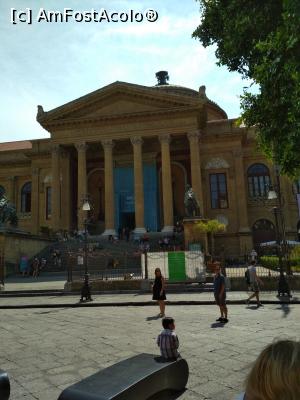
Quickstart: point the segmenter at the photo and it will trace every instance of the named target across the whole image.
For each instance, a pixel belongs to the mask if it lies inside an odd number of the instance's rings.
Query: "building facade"
[[[236,120],[227,118],[225,111],[207,98],[203,85],[198,91],[175,85],[170,85],[163,81],[152,87],[116,82],[87,95],[47,112],[38,105],[37,121],[51,134],[49,139],[4,143],[0,144],[0,188],[17,207],[20,228],[37,235],[44,229],[71,231],[83,229],[86,212],[81,209],[87,195],[93,207],[91,214],[91,233],[113,234],[121,227],[127,227],[141,233],[145,230],[171,232],[176,221],[182,219],[185,213],[183,200],[186,185],[190,183],[201,204],[201,214],[206,218],[214,218],[226,224],[226,232],[218,235],[216,244],[225,246],[227,254],[242,255],[259,242],[275,239],[274,216],[270,210],[271,206],[265,207],[258,199],[265,194],[274,177],[273,167],[257,149],[254,130],[236,126]],[[285,201],[284,209],[287,237],[295,239],[300,228],[296,194],[299,189],[299,182],[293,185],[286,177],[281,176],[281,186]]]

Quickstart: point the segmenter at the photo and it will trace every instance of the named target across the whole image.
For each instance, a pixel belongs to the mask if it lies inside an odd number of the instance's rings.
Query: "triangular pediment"
[[[191,107],[201,107],[202,101],[200,97],[193,97],[164,92],[155,88],[119,82],[116,82],[105,87],[45,113],[40,105],[37,120],[43,125],[57,121],[89,120],[94,118],[123,116],[143,114],[156,112],[173,109],[177,109]]]
[[[91,118],[103,116],[110,116],[123,115],[137,113],[143,113],[147,112],[156,111],[166,108],[174,107],[174,105],[148,98],[149,99],[142,98],[138,96],[133,96],[129,94],[120,93],[116,93],[109,96],[104,99],[100,99],[92,104],[88,106],[84,107],[80,110],[74,110],[74,112],[69,113],[64,117],[73,118]]]

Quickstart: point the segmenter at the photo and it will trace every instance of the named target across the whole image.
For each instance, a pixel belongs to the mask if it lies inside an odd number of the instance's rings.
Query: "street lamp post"
[[[277,205],[273,209],[274,216],[275,220],[276,236],[276,243],[280,274],[279,278],[278,287],[278,297],[286,296],[291,297],[290,290],[288,283],[284,274],[283,255],[286,256],[286,245],[285,224],[283,211],[283,207],[284,201],[281,191],[280,180],[279,167],[275,165],[276,183],[274,186],[270,186],[268,193],[268,200],[277,200]]]
[[[87,259],[88,255],[87,246],[88,221],[87,216],[84,221],[84,282],[81,291],[81,296],[80,301],[83,302],[85,297],[85,301],[92,301],[90,286],[89,281],[88,264]],[[83,203],[82,210],[87,212],[91,210],[90,205],[87,199],[85,199]]]

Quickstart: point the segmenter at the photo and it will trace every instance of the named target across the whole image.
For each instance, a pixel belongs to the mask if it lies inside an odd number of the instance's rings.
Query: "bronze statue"
[[[10,225],[17,226],[18,220],[18,219],[15,207],[12,203],[10,203],[3,193],[0,193],[0,226],[5,224],[9,221]]]
[[[186,214],[186,216],[190,217],[201,216],[200,213],[200,206],[195,194],[191,186],[190,185],[186,185],[186,189],[184,197],[184,202]]]

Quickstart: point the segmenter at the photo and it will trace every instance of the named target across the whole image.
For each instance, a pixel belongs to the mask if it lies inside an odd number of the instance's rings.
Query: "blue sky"
[[[199,3],[194,0],[144,0],[140,1],[96,0],[49,0],[42,2],[35,0],[0,0],[0,73],[1,79],[0,102],[0,142],[48,137],[50,136],[36,121],[37,104],[41,104],[46,111],[61,105],[117,80],[150,86],[156,84],[155,73],[160,70],[169,70],[170,83],[186,86],[198,90],[199,86],[206,85],[206,93],[210,99],[217,102],[227,113],[229,117],[237,117],[239,113],[239,97],[246,82],[242,80],[238,74],[228,72],[225,67],[220,68],[216,64],[213,48],[204,49],[199,42],[190,37],[200,21]],[[158,12],[158,21],[151,23],[146,21],[141,23],[73,22],[56,23],[36,22],[35,18],[40,8],[55,11],[61,11],[65,8],[81,11],[89,11],[93,8],[98,11],[104,8],[109,12],[126,12],[131,9],[141,11],[151,8]],[[32,25],[21,23],[15,25],[11,23],[11,7],[20,11],[26,8],[32,9],[33,19]]]

